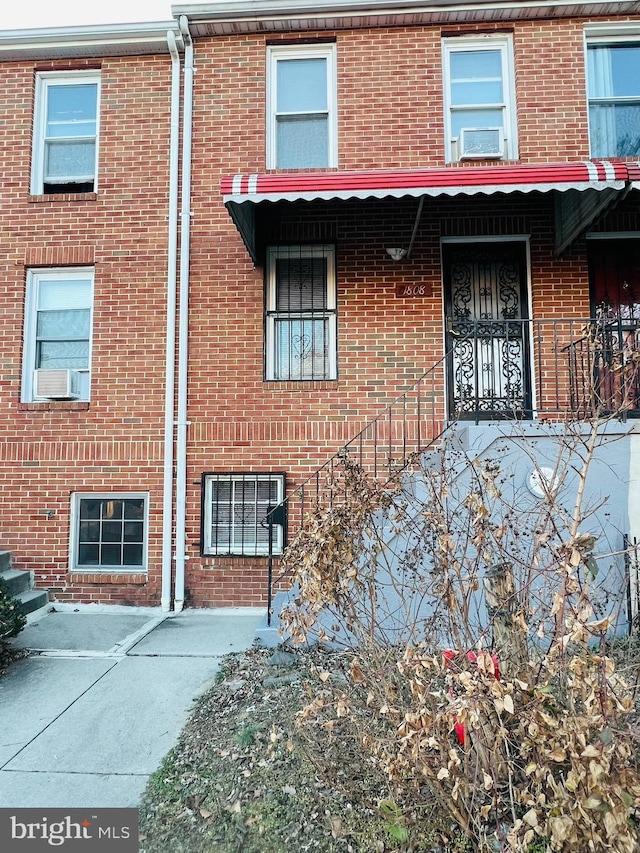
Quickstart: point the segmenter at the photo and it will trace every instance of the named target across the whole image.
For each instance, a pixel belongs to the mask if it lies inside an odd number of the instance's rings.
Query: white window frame
[[[584,57],[585,79],[585,91],[587,110],[589,141],[589,156],[593,158],[592,145],[591,108],[592,101],[589,96],[589,69],[588,52],[590,46],[604,46],[628,43],[640,45],[640,25],[635,22],[623,22],[616,24],[586,26],[584,32]],[[611,152],[606,157],[617,158],[615,154]]]
[[[327,164],[312,168],[336,168],[338,164],[337,115],[336,44],[271,46],[267,50],[267,120],[266,139],[267,169],[278,169],[277,162],[277,85],[278,63],[285,60],[325,58],[327,73],[327,124],[328,141]]]
[[[93,181],[92,193],[97,191],[98,183],[100,110],[100,74],[93,71],[78,71],[72,72],[39,72],[36,77],[32,161],[31,193],[38,196],[44,192],[44,170],[46,147],[45,141],[47,105],[49,89],[54,86],[71,86],[81,84],[96,84],[96,126],[94,172],[93,177],[82,183]],[[67,188],[60,192],[70,192]]]
[[[294,382],[315,381],[329,381],[337,379],[337,290],[336,279],[335,246],[330,244],[326,245],[300,245],[272,246],[267,248],[266,267],[265,320],[265,379],[269,381],[290,381]],[[327,321],[327,335],[328,359],[326,376],[308,378],[281,378],[276,376],[276,349],[277,345],[276,324],[276,301],[277,287],[276,272],[277,266],[275,261],[279,258],[287,258],[292,257],[321,257],[327,259],[327,305],[325,311]],[[319,315],[323,312],[314,312]]]
[[[518,158],[517,120],[515,87],[515,71],[513,49],[513,40],[510,34],[479,37],[459,37],[445,38],[442,43],[443,59],[443,76],[445,147],[446,162],[456,162],[464,159],[458,149],[458,138],[453,136],[451,116],[454,109],[451,102],[450,57],[455,53],[483,50],[500,51],[502,63],[503,100],[502,104],[476,104],[475,109],[490,108],[501,108],[503,112],[504,145],[501,158],[490,156],[485,159],[514,160]]]
[[[214,500],[214,485],[223,482],[237,484],[241,484],[245,481],[266,481],[277,484],[276,503],[271,507],[278,506],[284,501],[286,485],[285,473],[265,472],[247,472],[224,473],[207,472],[202,475],[202,556],[225,556],[264,557],[269,555],[268,541],[259,543],[256,539],[244,541],[244,532],[240,537],[242,544],[238,547],[234,547],[235,536],[231,535],[231,545],[226,544],[226,540],[219,545],[212,537],[212,511]],[[285,529],[286,524],[273,524],[272,530],[271,555],[281,555],[284,549]],[[231,496],[229,506],[242,505]],[[233,520],[233,511],[229,514]],[[230,527],[235,528],[230,520]]]
[[[90,397],[90,389],[93,331],[94,283],[94,269],[91,267],[57,268],[39,268],[27,270],[23,347],[22,402],[50,402],[49,398],[35,397],[34,372],[36,367],[37,321],[40,282],[47,281],[77,280],[82,281],[89,279],[91,284],[90,299],[89,340],[89,362],[87,368],[77,369],[80,373],[88,375],[87,392],[79,396],[80,401],[88,401]]]
[[[101,492],[76,492],[71,495],[70,518],[69,567],[72,572],[87,574],[148,574],[149,503],[149,494],[145,492]],[[142,500],[144,505],[143,524],[143,549],[141,565],[96,565],[82,564],[78,562],[78,551],[80,527],[80,505],[82,500],[121,500],[125,499]]]

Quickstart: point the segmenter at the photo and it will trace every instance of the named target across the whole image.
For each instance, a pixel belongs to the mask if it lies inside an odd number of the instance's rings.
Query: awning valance
[[[241,174],[223,178],[221,188],[224,202],[253,256],[253,205],[265,202],[401,198],[408,197],[506,194],[514,192],[579,192],[589,190],[607,190],[609,195],[614,195],[633,184],[638,187],[640,180],[640,163],[597,161],[521,165],[455,166],[446,168]]]

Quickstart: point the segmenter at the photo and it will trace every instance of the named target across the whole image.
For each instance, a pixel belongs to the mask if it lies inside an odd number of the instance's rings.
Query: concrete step
[[[29,571],[16,570],[11,568],[0,571],[0,577],[6,582],[10,596],[14,599],[19,602],[21,612],[25,615],[29,614],[47,605],[48,603],[48,593],[44,590],[34,589],[32,585],[32,577]]]
[[[25,616],[49,604],[49,599],[48,594],[45,590],[33,589],[21,592],[15,598],[20,604],[20,609]]]
[[[22,592],[29,590],[32,585],[30,572],[12,569],[0,571],[0,576],[7,584],[9,593],[12,597],[16,597]]]
[[[11,569],[11,552],[7,551],[0,551],[0,574],[6,571]]]

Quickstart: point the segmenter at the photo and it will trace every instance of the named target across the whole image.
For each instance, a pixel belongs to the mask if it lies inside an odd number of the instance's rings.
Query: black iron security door
[[[532,403],[525,244],[519,241],[507,242],[459,244],[443,244],[446,324],[446,344],[448,356],[448,413],[450,418],[485,420],[500,418],[526,418],[532,416]]]

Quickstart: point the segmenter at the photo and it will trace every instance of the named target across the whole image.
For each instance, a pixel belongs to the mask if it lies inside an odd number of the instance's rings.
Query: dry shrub
[[[640,728],[632,696],[638,681],[637,665],[620,674],[606,648],[613,618],[596,593],[596,536],[583,531],[586,476],[598,444],[598,427],[570,447],[566,437],[559,445],[555,482],[575,474],[570,508],[550,486],[543,502],[530,511],[507,486],[509,477],[494,460],[466,465],[470,479],[456,492],[461,463],[450,448],[441,452],[439,469],[431,464],[418,472],[425,490],[418,499],[396,483],[392,492],[383,488],[356,465],[344,459],[344,500],[327,510],[319,507],[308,515],[303,530],[285,553],[285,563],[295,574],[299,594],[282,617],[293,641],[319,640],[344,646],[334,659],[342,677],[320,670],[317,695],[300,716],[301,730],[317,768],[355,798],[365,777],[370,804],[387,816],[388,840],[408,850],[431,850],[435,828],[443,843],[462,832],[471,850],[556,851],[633,853],[640,849]],[[338,772],[341,744],[352,743],[348,761]]]

